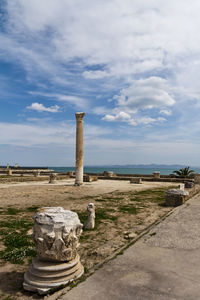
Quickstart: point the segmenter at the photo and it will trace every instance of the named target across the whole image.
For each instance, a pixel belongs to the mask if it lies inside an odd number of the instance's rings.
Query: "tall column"
[[[74,115],[76,115],[76,172],[75,185],[79,185],[83,184],[83,118],[85,114],[84,112],[78,112]]]

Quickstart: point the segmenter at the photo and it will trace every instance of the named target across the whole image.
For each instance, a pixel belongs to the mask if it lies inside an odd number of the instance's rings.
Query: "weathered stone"
[[[185,186],[184,183],[179,184],[178,186],[180,190],[184,190]]]
[[[103,175],[104,173],[104,176],[109,177],[113,177],[117,175],[112,171],[104,171]]]
[[[98,180],[98,176],[90,175],[84,175],[83,177],[83,181],[86,182],[90,182],[97,181]]]
[[[36,177],[40,176],[40,171],[34,171],[33,173],[34,177]]]
[[[93,203],[89,203],[87,207],[88,214],[88,218],[85,224],[84,225],[84,229],[93,229],[95,226],[95,208]]]
[[[8,169],[8,175],[11,176],[12,176],[12,170],[10,169]]]
[[[131,184],[142,184],[142,178],[136,178],[138,177],[134,178],[131,178],[130,181]]]
[[[24,289],[33,292],[37,292],[41,295],[47,294],[50,290],[54,289],[54,290],[58,288],[63,285],[66,285],[76,279],[80,278],[84,274],[84,269],[80,262],[80,258],[78,254],[72,261],[68,262],[54,262],[42,261],[36,258],[34,258],[31,265],[27,271],[24,275],[24,281],[23,285]]]
[[[30,291],[36,291],[41,294],[44,294],[53,288],[57,288],[61,285],[66,284],[74,279],[79,277],[83,274],[83,270],[77,250],[79,244],[79,240],[82,230],[82,225],[78,217],[77,213],[67,210],[65,210],[61,207],[45,207],[36,212],[34,218],[33,239],[36,246],[37,258],[34,259],[31,265],[25,274],[23,288]]]
[[[71,178],[72,177],[75,175],[75,172],[73,171],[69,171],[68,174]]]
[[[153,172],[153,177],[159,179],[160,177],[160,172]]]
[[[194,176],[194,180],[195,184],[200,184],[200,174],[195,174]]]
[[[85,115],[85,113],[78,113],[78,112],[74,115],[76,115],[76,172],[75,185],[77,185],[78,186],[83,184],[83,119]]]
[[[190,188],[194,187],[195,183],[194,185],[194,182],[188,182],[190,181],[186,182],[185,183],[185,188]]]
[[[137,237],[137,234],[133,232],[124,232],[124,238],[127,239],[132,239]]]
[[[56,181],[56,174],[55,173],[51,173],[49,178],[49,182],[50,184],[54,184]]]
[[[63,261],[69,261],[73,259],[76,255],[77,247],[79,246],[78,239],[81,234],[82,230],[82,225],[78,217],[77,213],[67,210],[65,210],[61,207],[45,207],[36,212],[34,217],[34,221],[33,238],[36,245],[37,256],[40,260]]]
[[[166,206],[171,206],[175,207],[183,204],[187,198],[189,194],[188,192],[180,189],[171,189],[167,191],[165,195],[165,202]]]

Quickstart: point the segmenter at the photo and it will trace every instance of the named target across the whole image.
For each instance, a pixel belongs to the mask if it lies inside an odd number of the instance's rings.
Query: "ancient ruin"
[[[34,218],[33,239],[36,246],[37,258],[34,258],[31,265],[24,276],[24,281],[23,285],[24,289],[31,291],[35,291],[41,294],[46,294],[52,289],[57,288],[62,285],[65,285],[76,278],[78,278],[85,272],[80,262],[80,258],[77,252],[77,249],[79,245],[79,238],[82,232],[82,225],[78,217],[77,213],[67,210],[65,210],[61,207],[43,207],[35,214]]]
[[[89,203],[87,207],[88,214],[88,218],[85,224],[84,225],[84,229],[93,229],[95,226],[95,208],[93,203]]]
[[[87,175],[87,174],[83,176],[83,181],[85,182],[89,182],[98,181],[98,176],[92,175]]]
[[[161,178],[160,177],[160,172],[156,171],[157,172],[153,172],[153,177],[157,179]]]
[[[50,184],[54,184],[56,181],[56,174],[55,173],[51,173],[49,177],[49,182]]]
[[[130,181],[131,184],[142,184],[142,178],[138,177],[140,178],[131,178]]]
[[[78,186],[83,184],[83,118],[85,115],[85,113],[83,112],[78,112],[74,115],[76,115],[76,170],[75,185],[77,185]]]
[[[189,193],[188,192],[181,189],[171,189],[167,191],[165,195],[165,202],[166,206],[170,206],[175,207],[183,204],[186,200],[189,195]]]

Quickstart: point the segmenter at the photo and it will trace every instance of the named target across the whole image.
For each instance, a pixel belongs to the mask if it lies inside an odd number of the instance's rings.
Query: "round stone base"
[[[69,262],[62,263],[52,262],[41,261],[37,259],[38,258],[33,259],[32,263],[29,268],[24,275],[24,281],[23,285],[24,289],[29,291],[38,292],[40,295],[47,294],[50,290],[59,288],[61,285],[65,285],[74,280],[82,276],[84,272],[84,268],[80,262],[80,258],[78,254],[75,259]]]

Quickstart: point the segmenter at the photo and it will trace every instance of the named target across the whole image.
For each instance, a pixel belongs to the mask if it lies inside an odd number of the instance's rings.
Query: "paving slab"
[[[123,299],[146,300],[196,300],[200,299],[200,194],[198,194],[183,205],[174,209],[173,213],[157,225],[121,255],[110,261],[83,282],[65,294],[59,297],[59,299],[66,300],[119,300]]]

